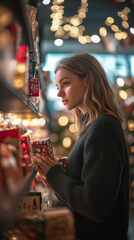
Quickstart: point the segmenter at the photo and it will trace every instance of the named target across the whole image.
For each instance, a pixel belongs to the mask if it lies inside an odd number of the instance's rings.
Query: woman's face
[[[87,82],[86,77],[82,79],[78,76],[74,74],[70,71],[63,68],[62,68],[58,70],[55,75],[55,81],[58,91],[57,96],[60,97],[61,97],[62,101],[65,106],[67,110],[71,110],[75,108],[76,107],[80,109],[84,114],[85,112],[85,110],[83,104],[83,98],[87,88]]]

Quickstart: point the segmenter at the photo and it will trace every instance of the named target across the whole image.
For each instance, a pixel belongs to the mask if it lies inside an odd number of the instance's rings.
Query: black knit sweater
[[[73,211],[75,219],[77,237],[82,240],[126,240],[127,238],[129,204],[129,165],[128,154],[122,127],[119,121],[114,117],[110,115],[101,115],[82,131],[71,151],[68,158],[68,164],[66,174],[61,166],[57,165],[51,168],[47,174],[47,180],[55,191],[58,198]]]

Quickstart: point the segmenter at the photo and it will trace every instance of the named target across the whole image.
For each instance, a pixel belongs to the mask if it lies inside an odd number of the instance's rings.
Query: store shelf
[[[14,15],[16,20],[18,20],[18,21],[22,27],[23,33],[23,39],[28,46],[29,48],[29,52],[33,54],[33,58],[36,59],[36,52],[32,36],[32,33],[30,24],[29,20],[27,16],[25,2],[25,0],[0,0],[0,4],[4,5],[6,7],[12,11]]]
[[[0,112],[1,110],[4,114],[5,113],[11,112],[15,114],[20,114],[24,117],[45,117],[42,112],[41,114],[38,109],[28,97],[24,92],[24,91],[16,89],[9,83],[5,81],[2,79],[0,79]]]
[[[29,191],[32,180],[34,179],[37,173],[35,170],[32,170],[27,176],[22,179],[19,180],[21,181],[17,183],[17,188],[15,192],[11,194],[7,193],[8,194],[2,194],[4,195],[0,196],[0,213],[1,211],[0,218],[0,235],[5,231],[9,228],[8,227],[12,225],[15,218],[18,213],[19,209],[19,204],[24,193]]]

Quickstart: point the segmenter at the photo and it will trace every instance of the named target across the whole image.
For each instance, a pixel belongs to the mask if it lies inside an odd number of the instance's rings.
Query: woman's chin
[[[66,107],[65,105],[66,110],[70,111],[72,108],[71,107],[66,105]]]

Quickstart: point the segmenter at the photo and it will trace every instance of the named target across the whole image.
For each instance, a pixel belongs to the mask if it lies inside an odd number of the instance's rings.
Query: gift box
[[[60,157],[62,156],[57,156],[54,158],[56,158],[60,166],[61,165],[62,166],[65,171],[66,171],[67,165],[67,161],[68,157],[66,156]]]
[[[46,156],[49,156],[50,158],[54,158],[53,149],[52,143],[50,139],[51,138],[45,138],[43,139],[39,140],[41,139],[33,140],[31,141],[33,154],[36,155],[38,153],[40,153]]]
[[[32,79],[28,79],[28,88],[29,92],[28,96],[31,97],[39,97],[39,79],[37,78],[30,78]]]
[[[24,175],[28,175],[26,174],[29,173],[32,169],[32,148],[31,144],[30,137],[29,135],[23,135],[25,136],[21,136],[21,144],[22,154],[21,158],[22,160],[22,164]]]
[[[28,46],[24,45],[23,46],[19,46],[18,49],[16,56],[17,64],[17,69],[14,81],[14,85],[15,87],[21,89],[19,88],[23,89],[26,94],[28,94],[28,86],[29,70],[29,50]]]
[[[25,135],[21,136],[21,148],[22,146],[25,150],[25,154],[26,152],[29,156],[29,160],[31,161],[33,155],[32,150],[31,140],[29,135]]]
[[[74,217],[72,213],[68,208],[64,207],[59,207],[61,208],[52,208],[51,210],[45,211],[44,212],[40,211],[38,213],[32,214],[33,213],[27,214],[20,214],[16,220],[16,224],[15,224],[17,228],[22,230],[26,235],[30,232],[32,232],[35,237],[35,239],[41,237],[41,239],[52,240],[75,240],[75,232]]]
[[[21,200],[19,207],[19,212],[22,213],[26,213],[35,212],[41,210],[41,204],[42,200],[41,196],[41,192],[27,192],[26,194],[25,192]]]

